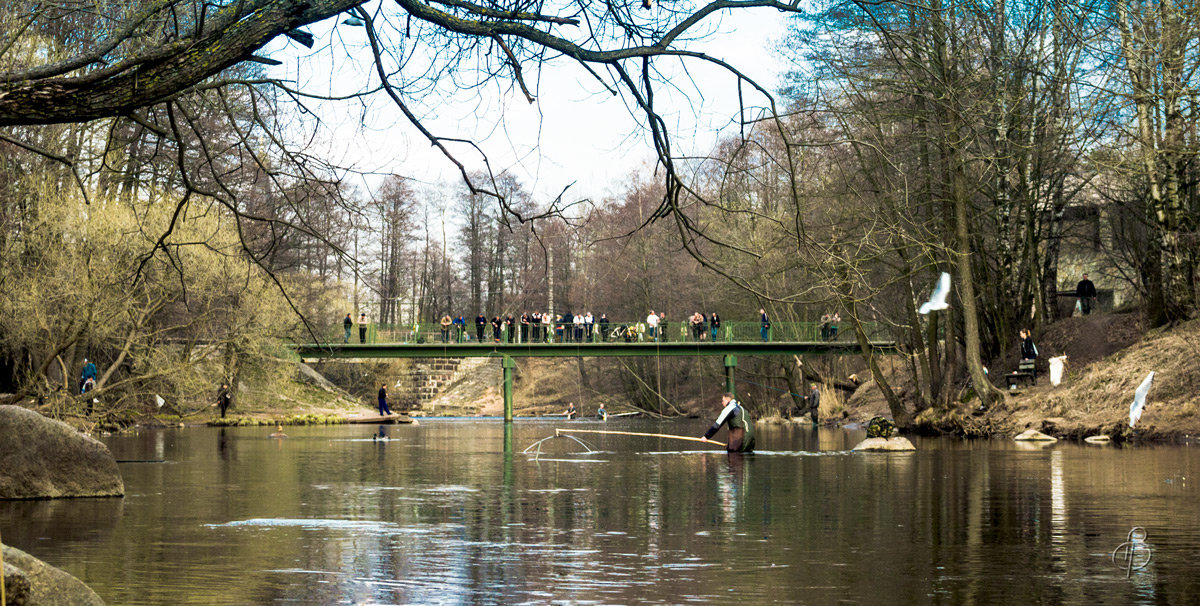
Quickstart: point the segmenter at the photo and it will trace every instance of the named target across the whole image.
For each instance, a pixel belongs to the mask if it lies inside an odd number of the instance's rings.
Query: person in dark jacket
[[[599,326],[600,336],[600,340],[603,340],[607,338],[609,334],[609,328],[610,322],[606,315],[603,312],[597,322]]]
[[[501,333],[503,322],[499,316],[494,316],[491,322],[493,329],[493,334],[494,342],[501,342]]]
[[[702,437],[703,441],[708,441],[718,432],[722,425],[727,425],[729,439],[727,445],[727,452],[752,452],[754,445],[754,425],[747,412],[731,393],[727,392],[722,395],[721,403],[723,407],[712,427]]]
[[[227,410],[231,405],[232,396],[228,383],[223,383],[217,396],[217,401],[216,403],[219,407],[221,418],[225,418]]]
[[[1031,331],[1027,329],[1021,329],[1019,333],[1021,340],[1020,348],[1021,352],[1021,362],[1027,362],[1034,363],[1038,355],[1038,351],[1032,339]],[[1036,364],[1034,364],[1032,369],[1033,377],[1036,381]]]
[[[711,333],[711,337],[713,342],[717,341],[720,324],[720,318],[716,312],[712,312],[709,318],[709,325]]]
[[[378,392],[378,405],[380,416],[388,416],[392,414],[392,412],[388,406],[387,401],[387,393],[386,384],[382,384]]]
[[[760,309],[760,331],[761,337],[764,342],[768,342],[770,339],[770,332],[771,324],[768,316],[764,309]]]
[[[482,343],[484,340],[484,335],[488,322],[487,317],[480,313],[475,320],[476,327],[477,341]]]
[[[462,315],[458,315],[453,321],[455,333],[455,343],[461,343],[465,341],[465,329],[466,331],[465,319]]]
[[[1094,305],[1097,295],[1096,289],[1094,283],[1089,279],[1088,274],[1084,273],[1081,280],[1076,287],[1076,295],[1079,301],[1081,311],[1083,315],[1089,315]]]
[[[343,343],[348,344],[351,337],[353,325],[354,323],[351,314],[347,313],[343,321],[344,335]]]
[[[819,416],[820,392],[816,383],[810,383],[810,394],[804,398],[806,399],[808,406],[808,411],[812,422],[814,426],[819,425]]]

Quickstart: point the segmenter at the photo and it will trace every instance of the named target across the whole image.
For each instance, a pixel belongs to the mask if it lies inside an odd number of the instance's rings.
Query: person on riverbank
[[[1038,351],[1033,341],[1031,331],[1027,329],[1020,329],[1019,334],[1021,340],[1020,347],[1021,363],[1030,363],[1033,367],[1032,371],[1034,380],[1036,381],[1036,359],[1038,356]]]
[[[1078,299],[1081,313],[1086,316],[1090,314],[1097,296],[1097,292],[1094,284],[1089,278],[1087,273],[1083,273],[1081,281],[1076,285],[1076,295]]]
[[[352,334],[353,323],[354,324],[351,313],[348,312],[343,320],[344,336],[343,343],[348,344]]]
[[[97,379],[97,368],[93,362],[86,358],[84,358],[84,363],[81,374],[80,385],[80,394],[85,393],[90,389],[89,384],[94,385]]]
[[[388,406],[387,401],[387,391],[386,384],[382,384],[378,392],[378,402],[379,414],[382,416],[388,416],[392,414],[392,412]]]
[[[570,402],[566,410],[562,414],[566,416],[567,420],[574,420],[578,413],[576,408],[573,402]]]
[[[369,322],[365,313],[360,313],[360,317],[358,320],[358,325],[360,344],[365,344],[367,335]]]
[[[219,408],[221,418],[226,418],[226,412],[231,406],[232,397],[229,384],[227,383],[223,383],[218,393],[216,403]]]
[[[441,334],[442,343],[448,343],[449,341],[450,330],[453,323],[453,319],[449,314],[445,314],[439,321]]]
[[[816,383],[810,383],[810,394],[804,397],[808,405],[808,411],[813,425],[816,426],[819,424],[819,416],[820,392]]]
[[[727,452],[752,452],[754,445],[754,429],[753,422],[744,408],[734,397],[730,392],[724,392],[721,401],[722,409],[713,425],[701,439],[708,442],[720,429],[724,425],[728,425],[728,435]]]

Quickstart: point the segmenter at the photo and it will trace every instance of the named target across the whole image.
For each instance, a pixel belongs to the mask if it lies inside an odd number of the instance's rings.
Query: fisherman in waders
[[[389,416],[393,413],[389,408],[387,402],[387,393],[386,384],[382,384],[378,392],[378,402],[379,414],[382,416]]]
[[[728,425],[728,437],[727,452],[752,452],[754,445],[754,429],[753,422],[744,408],[734,397],[731,393],[727,392],[723,394],[721,401],[723,408],[713,425],[702,438],[706,442],[715,435],[723,425]]]

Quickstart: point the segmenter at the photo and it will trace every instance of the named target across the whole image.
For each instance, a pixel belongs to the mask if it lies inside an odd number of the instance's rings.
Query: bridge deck
[[[293,347],[304,362],[335,359],[344,360],[359,360],[389,358],[415,358],[526,357],[602,357],[756,355],[858,355],[862,350],[855,342],[796,342],[688,342],[522,343],[445,343],[405,344],[398,343],[356,344],[329,343],[321,344],[300,344]],[[890,353],[896,350],[896,343],[888,341],[873,341],[870,346],[879,353]]]

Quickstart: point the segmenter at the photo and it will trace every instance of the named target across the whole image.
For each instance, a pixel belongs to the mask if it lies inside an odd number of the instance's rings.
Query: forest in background
[[[0,388],[7,401],[37,400],[74,414],[85,409],[76,384],[85,356],[98,363],[101,412],[152,410],[160,393],[183,415],[205,405],[222,381],[290,381],[285,344],[327,333],[349,311],[383,323],[431,322],[442,316],[572,310],[632,321],[654,309],[677,321],[696,311],[753,321],[762,306],[776,321],[807,320],[838,310],[848,331],[865,322],[885,322],[904,349],[905,373],[884,372],[864,345],[863,361],[901,426],[923,410],[963,407],[967,389],[988,404],[1005,397],[988,382],[984,369],[1006,355],[1020,327],[1039,328],[1060,317],[1059,292],[1073,290],[1081,257],[1100,287],[1128,289],[1150,328],[1187,320],[1197,312],[1197,75],[1200,16],[1183,2],[1097,2],[740,3],[778,8],[791,29],[777,50],[794,66],[781,90],[766,90],[729,66],[747,100],[732,133],[701,157],[675,152],[666,122],[659,63],[720,60],[677,50],[678,26],[716,10],[713,4],[659,3],[647,13],[619,4],[423,3],[295,2],[12,3],[0,10],[0,148]],[[318,98],[263,75],[268,57],[246,58],[275,36],[303,37],[302,25],[349,14],[365,21],[378,74],[359,95],[387,95],[406,116],[439,86],[463,91],[497,82],[516,95],[553,51],[587,66],[628,101],[657,153],[657,163],[629,176],[624,192],[607,198],[536,199],[516,177],[463,167],[462,182],[428,185],[396,171],[371,192],[348,184],[350,169],[311,154],[306,143],[317,129],[300,109]],[[848,390],[853,386],[815,364],[758,360],[745,369],[784,391],[811,379]],[[954,277],[950,309],[922,317],[916,309],[943,270]],[[405,80],[403,59],[424,51],[444,61]],[[596,16],[590,39],[559,33],[583,14]],[[434,150],[459,163],[450,140],[424,131]],[[196,68],[190,82],[163,76],[172,65]],[[656,396],[631,389],[630,398],[650,406]],[[220,56],[231,42],[244,45],[237,54]],[[646,375],[628,384],[656,384]]]

